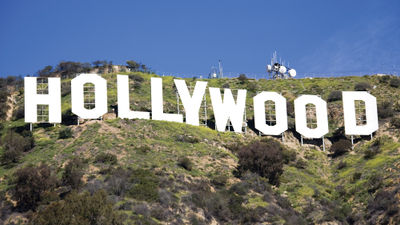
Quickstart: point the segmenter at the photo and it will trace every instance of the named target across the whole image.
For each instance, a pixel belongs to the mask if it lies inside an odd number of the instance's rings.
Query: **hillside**
[[[392,82],[397,77],[383,76],[350,77],[277,80],[227,79],[208,79],[208,87],[228,87],[232,89],[247,89],[246,113],[249,126],[246,133],[218,132],[213,129],[214,121],[210,99],[207,92],[207,126],[192,126],[178,123],[148,120],[125,120],[109,116],[101,120],[90,120],[77,125],[76,118],[70,113],[70,79],[62,79],[62,101],[63,125],[39,124],[34,126],[32,134],[23,120],[23,88],[13,91],[13,117],[1,123],[1,149],[2,163],[0,167],[0,223],[9,224],[400,224],[400,98],[400,88]],[[331,93],[338,90],[351,91],[362,86],[377,98],[381,117],[379,122],[380,128],[372,137],[355,137],[354,149],[336,143],[350,138],[343,135],[343,117],[341,101]],[[293,99],[303,94],[316,94],[328,101],[330,133],[326,136],[327,152],[322,151],[322,142],[318,140],[305,140],[305,144],[301,146],[299,136],[294,130]],[[258,91],[275,91],[282,94],[288,101],[289,130],[285,132],[284,141],[279,137],[259,136],[252,127],[253,109],[252,98]],[[263,145],[273,153],[276,149],[272,146],[280,146],[277,155],[265,155],[266,159],[279,159],[277,179],[263,175],[251,169],[245,170],[244,152]],[[150,77],[155,74],[136,72],[130,74],[130,84],[134,89],[131,94],[133,109],[150,111]],[[177,113],[176,96],[173,86],[173,77],[163,77],[164,93],[164,108],[166,112]],[[111,116],[117,99],[116,73],[101,75],[108,80],[108,107]],[[188,85],[194,86],[197,79],[185,79]],[[21,145],[24,150],[16,155],[16,148]],[[76,213],[76,217],[67,216]]]

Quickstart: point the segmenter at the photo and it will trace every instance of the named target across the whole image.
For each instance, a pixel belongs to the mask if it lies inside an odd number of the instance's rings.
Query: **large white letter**
[[[352,91],[342,91],[343,103],[344,117],[345,131],[346,135],[369,135],[378,129],[379,125],[378,126],[378,122],[377,105],[376,98],[370,94],[366,92]],[[365,102],[366,124],[357,126],[356,122],[355,103],[356,100],[361,100]]]
[[[122,118],[133,119],[149,119],[150,117],[150,112],[134,111],[130,110],[129,91],[129,77],[126,75],[117,75],[117,84],[118,106],[118,117]]]
[[[260,131],[264,134],[269,135],[278,135],[286,131],[288,127],[287,118],[286,99],[281,95],[275,92],[261,92],[253,98],[254,110],[254,116],[255,128]],[[265,106],[265,102],[269,100],[273,101],[275,104],[275,108],[276,124],[272,126],[266,124]]]
[[[243,115],[245,108],[246,94],[246,90],[238,90],[237,99],[237,105],[235,102],[230,89],[224,89],[224,100],[222,101],[221,93],[219,88],[209,88],[210,95],[214,113],[215,119],[215,124],[218,131],[225,131],[226,126],[229,118],[231,122],[235,132],[242,132],[243,119]]]
[[[186,84],[185,80],[174,80],[176,86],[180,97],[184,108],[185,110],[186,119],[186,123],[189,124],[197,126],[199,125],[199,111],[205,92],[207,84],[207,82],[201,81],[197,81],[193,92],[193,96],[190,96],[190,94]]]
[[[72,112],[80,117],[84,119],[94,119],[98,118],[107,113],[107,83],[105,79],[96,74],[80,74],[80,75],[71,80],[71,96]],[[95,88],[95,108],[91,109],[86,109],[84,106],[84,87],[83,87],[85,83],[90,83],[94,84]]]
[[[48,94],[37,94],[37,77],[24,77],[24,85],[25,91],[24,89],[25,113],[25,122],[29,123],[33,123],[37,122],[37,105],[40,104],[49,105],[49,123],[61,123],[61,93],[60,78],[48,78]]]
[[[152,119],[155,120],[160,120],[176,122],[183,122],[183,116],[179,114],[171,114],[163,113],[163,96],[162,83],[162,79],[153,77],[151,79],[151,95],[152,115]]]
[[[327,109],[327,105],[325,101],[319,97],[314,95],[303,95],[299,97],[294,101],[295,109],[295,117],[296,131],[302,135],[307,138],[320,138],[329,132],[328,123]],[[314,104],[316,108],[317,127],[313,129],[307,127],[306,106],[308,104]]]

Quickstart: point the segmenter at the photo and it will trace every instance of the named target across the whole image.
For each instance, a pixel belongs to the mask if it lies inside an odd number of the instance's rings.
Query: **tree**
[[[13,191],[13,197],[17,202],[17,206],[20,210],[25,211],[32,209],[33,210],[37,207],[40,201],[44,199],[44,197],[54,190],[57,185],[57,179],[53,173],[50,167],[44,164],[36,167],[31,165],[17,170],[14,174],[15,179],[10,184],[14,186]]]
[[[127,62],[126,60],[127,67],[132,71],[137,71],[139,70],[141,66],[139,62],[138,64],[137,62],[132,60],[128,60]]]
[[[41,70],[40,69],[37,73],[37,75],[40,77],[50,77],[54,71],[53,72],[53,67],[49,65],[47,66]]]

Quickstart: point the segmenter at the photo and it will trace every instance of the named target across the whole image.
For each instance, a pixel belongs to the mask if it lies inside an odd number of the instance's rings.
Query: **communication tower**
[[[209,74],[209,79],[213,79],[215,78],[220,79],[218,78],[223,78],[223,69],[221,60],[219,60],[218,63],[218,69],[214,66],[211,67],[211,72]]]
[[[278,62],[277,52],[275,50],[270,61],[270,64],[267,65],[267,70],[270,79],[283,79],[294,78],[296,75],[296,70],[292,68],[289,68],[289,63],[286,67],[284,61],[283,63],[281,59],[280,58]]]

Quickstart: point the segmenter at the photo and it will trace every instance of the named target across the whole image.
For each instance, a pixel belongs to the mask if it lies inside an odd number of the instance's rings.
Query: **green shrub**
[[[340,91],[334,90],[336,91],[332,91],[329,95],[327,101],[330,102],[341,100],[342,100],[342,92]]]
[[[352,145],[350,141],[346,139],[342,139],[338,141],[333,143],[330,149],[331,153],[332,151],[332,156],[335,157],[342,155],[347,152],[352,148]]]
[[[383,179],[384,175],[380,173],[374,173],[368,178],[367,183],[368,187],[368,191],[369,193],[373,193],[380,188],[383,184]]]
[[[117,163],[117,159],[116,155],[110,153],[106,153],[102,152],[103,153],[100,153],[96,156],[95,161],[97,163],[103,163],[113,165]]]
[[[296,168],[301,169],[305,169],[307,166],[307,162],[304,160],[300,158],[296,161],[295,166]]]
[[[285,164],[289,164],[288,163],[296,160],[296,151],[291,149],[284,149],[282,153],[284,162]]]
[[[363,82],[359,82],[361,83],[357,83],[354,88],[356,91],[368,91],[366,90],[371,89],[371,85],[369,83]]]
[[[390,81],[390,86],[396,88],[400,87],[400,79],[398,78],[392,78]]]
[[[400,129],[400,118],[396,117],[393,117],[390,122],[391,126],[395,128]]]
[[[190,160],[190,159],[186,157],[182,157],[178,159],[178,166],[179,166],[189,171],[191,171],[193,166],[193,164]]]
[[[38,206],[39,202],[43,200],[47,194],[53,191],[57,184],[57,179],[53,173],[50,167],[44,164],[36,167],[34,166],[29,166],[22,168],[18,170],[14,173],[14,179],[10,183],[13,187],[13,197],[17,202],[17,206],[20,210],[24,211],[32,209],[33,210]]]
[[[80,187],[82,183],[81,179],[83,175],[83,161],[78,158],[73,158],[65,167],[64,171],[62,175],[62,182],[64,185],[68,185],[75,189]]]
[[[382,141],[379,137],[378,139],[374,140],[372,144],[364,151],[364,158],[366,159],[370,159],[374,157],[376,155],[381,152],[381,149]]]
[[[61,129],[59,132],[59,139],[64,139],[71,138],[73,137],[73,133],[71,128],[67,127],[68,128]]]
[[[358,181],[356,180],[359,180],[361,178],[362,174],[361,172],[355,172],[352,177],[352,178],[351,182],[354,183]]]
[[[219,173],[215,175],[211,178],[211,183],[217,186],[218,186],[222,187],[226,185],[229,178],[226,174],[220,173]]]
[[[393,116],[394,112],[393,113],[392,103],[388,101],[384,102],[383,102],[379,104],[378,105],[378,114],[379,118],[384,119]]]
[[[80,194],[74,192],[70,194],[63,200],[53,202],[41,210],[34,214],[31,220],[31,224],[42,225],[92,225],[101,224],[118,225],[123,224],[120,216],[114,211],[113,206],[108,200],[105,191],[101,190],[96,192],[92,195],[87,192]]]
[[[246,146],[242,146],[239,150],[238,154],[239,162],[238,172],[241,174],[248,170],[268,179],[271,184],[278,185],[279,183],[279,177],[283,171],[283,166],[284,162],[283,153],[284,150],[280,143],[272,139],[267,139],[264,141],[257,141],[250,144]]]
[[[132,187],[129,191],[129,195],[133,198],[140,200],[146,201],[150,202],[159,200],[159,196],[158,189],[159,181],[158,177],[151,172],[152,171],[141,169],[136,169],[138,170],[133,170],[131,175],[130,182],[132,183]]]

